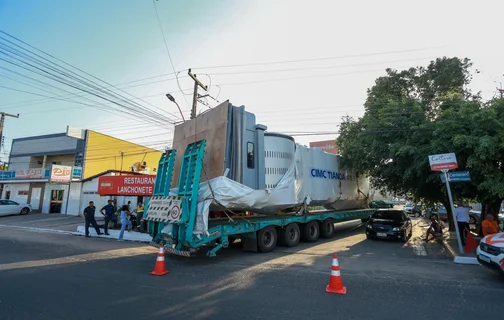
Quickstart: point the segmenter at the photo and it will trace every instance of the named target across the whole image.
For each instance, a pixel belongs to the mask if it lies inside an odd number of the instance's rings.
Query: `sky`
[[[470,58],[480,73],[474,75],[471,90],[481,91],[484,98],[492,98],[500,81],[504,81],[504,62],[502,58],[501,21],[504,3],[500,1],[407,1],[271,0],[215,0],[211,1],[195,0],[108,0],[66,1],[0,0],[0,29],[111,85],[106,87],[144,108],[154,110],[168,120],[154,123],[142,116],[143,110],[134,111],[138,116],[110,110],[111,103],[58,84],[54,87],[34,87],[12,80],[14,66],[0,60],[0,111],[21,115],[19,119],[7,118],[4,131],[5,141],[0,157],[7,156],[12,138],[64,132],[67,125],[95,130],[137,143],[157,148],[169,146],[173,132],[172,122],[181,121],[177,107],[164,96],[170,92],[179,104],[185,117],[189,118],[193,81],[186,75],[189,67],[209,88],[208,106],[198,104],[198,113],[227,99],[234,105],[242,105],[272,132],[311,134],[294,136],[300,144],[336,138],[341,116],[362,117],[366,92],[378,77],[384,75],[386,68],[403,69],[413,66],[427,65],[429,61],[441,56]],[[158,11],[161,30],[156,16],[155,5]],[[174,76],[174,68],[178,73],[178,83]],[[172,67],[166,46],[174,63]]]

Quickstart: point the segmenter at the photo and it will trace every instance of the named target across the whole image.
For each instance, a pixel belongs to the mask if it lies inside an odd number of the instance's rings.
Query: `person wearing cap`
[[[109,235],[108,230],[108,226],[110,221],[114,222],[113,228],[117,228],[117,217],[115,216],[115,212],[114,208],[113,201],[112,199],[109,199],[107,205],[104,206],[100,211],[100,212],[105,218],[105,220],[104,231],[106,235]]]
[[[467,235],[466,232],[466,228],[468,229],[469,228],[469,224],[470,218],[469,213],[472,208],[468,206],[465,206],[462,201],[458,201],[457,203],[457,207],[455,209],[456,222],[458,226],[459,231],[459,235],[463,246],[465,246],[466,239]]]

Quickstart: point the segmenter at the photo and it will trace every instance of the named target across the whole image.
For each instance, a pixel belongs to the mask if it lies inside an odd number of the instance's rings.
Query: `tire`
[[[313,242],[317,241],[320,235],[320,231],[319,224],[317,221],[311,221],[303,225],[302,236],[303,240],[306,242]]]
[[[407,243],[409,239],[409,237],[406,232],[406,229],[404,232],[403,238],[402,236],[401,240],[403,243]]]
[[[262,229],[257,232],[257,240],[258,250],[263,253],[267,253],[273,251],[276,247],[278,241],[278,237],[277,233],[276,228],[272,226],[269,226],[263,229]]]
[[[290,247],[294,247],[294,246],[298,245],[299,242],[301,237],[301,232],[298,224],[296,223],[291,223],[282,229],[279,239],[279,244],[283,246]]]
[[[29,214],[30,210],[28,207],[23,208],[20,212],[20,215],[25,215]]]
[[[329,239],[333,237],[334,233],[334,220],[330,218],[328,218],[320,222],[320,237],[324,238],[325,239]]]

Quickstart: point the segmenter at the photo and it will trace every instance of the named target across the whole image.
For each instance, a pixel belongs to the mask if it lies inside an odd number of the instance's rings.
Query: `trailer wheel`
[[[278,238],[277,232],[275,227],[271,226],[269,226],[265,228],[258,231],[257,234],[258,248],[260,252],[266,253],[270,252],[274,250],[277,244]]]
[[[282,229],[280,235],[279,240],[279,244],[283,246],[289,247],[293,247],[299,244],[301,234],[300,229],[297,223],[291,223]]]
[[[323,238],[328,239],[333,237],[334,233],[334,221],[331,217],[320,222],[320,236]]]
[[[307,223],[303,226],[303,240],[307,242],[313,242],[317,241],[320,235],[320,230],[319,225],[317,221],[314,220]]]

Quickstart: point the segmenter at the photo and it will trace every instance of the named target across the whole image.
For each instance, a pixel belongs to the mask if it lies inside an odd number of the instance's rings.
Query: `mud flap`
[[[242,240],[243,244],[242,249],[248,251],[258,252],[257,241],[257,234],[256,232],[252,232],[250,233],[246,233],[242,235]]]

